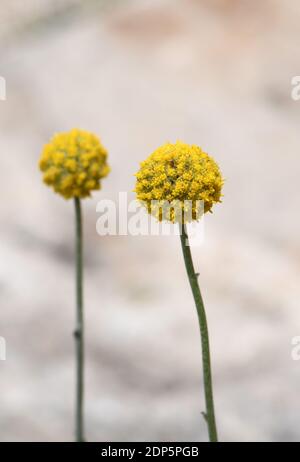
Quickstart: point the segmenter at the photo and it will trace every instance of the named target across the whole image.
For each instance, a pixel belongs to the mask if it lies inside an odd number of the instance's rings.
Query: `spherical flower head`
[[[85,198],[90,196],[91,191],[101,189],[101,184],[100,180],[108,175],[110,169],[107,163],[107,152],[98,138],[94,134],[78,129],[73,129],[69,132],[56,134],[48,144],[44,146],[41,156],[39,164],[40,169],[43,173],[43,181],[66,199],[75,198]]]
[[[189,145],[177,140],[175,144],[167,143],[155,150],[146,160],[141,163],[139,172],[135,175],[137,179],[135,191],[138,200],[146,207],[147,211],[160,221],[165,220],[172,222],[186,223],[195,220],[199,220],[203,214],[211,210],[214,204],[220,202],[222,186],[224,182],[219,168],[214,159],[195,145]]]

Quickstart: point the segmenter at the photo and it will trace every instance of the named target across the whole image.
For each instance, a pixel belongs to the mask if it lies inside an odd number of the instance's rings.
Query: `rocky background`
[[[212,349],[216,408],[220,437],[224,441],[300,441],[300,362],[291,360],[292,338],[300,334],[300,222],[298,209],[300,156],[300,103],[291,99],[291,77],[300,74],[299,0],[112,0],[106,1],[2,0],[0,15],[0,73],[7,81],[7,101],[0,101],[0,208],[0,335],[7,340],[7,360],[0,362],[0,441],[73,441],[74,373],[74,348],[71,334],[74,326],[73,206],[43,186],[37,164],[41,149],[54,132],[79,127],[96,132],[110,152],[111,175],[103,182],[103,190],[84,203],[86,262],[86,422],[89,441],[206,441],[208,436],[201,413],[204,409],[199,334],[195,309],[184,270],[178,237],[99,236],[96,231],[96,202],[105,198],[117,200],[119,191],[132,191],[139,162],[165,141],[179,139],[199,145],[217,159],[226,178],[223,201],[205,221],[205,242],[193,250],[207,307]]]

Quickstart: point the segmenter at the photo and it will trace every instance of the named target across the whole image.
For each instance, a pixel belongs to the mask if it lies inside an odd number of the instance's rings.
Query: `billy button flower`
[[[83,243],[81,199],[89,197],[92,191],[101,189],[101,179],[107,176],[110,170],[107,161],[107,152],[99,140],[94,134],[78,129],[74,129],[69,132],[56,134],[49,143],[44,146],[39,163],[39,167],[43,174],[43,181],[56,192],[66,199],[74,199],[76,223],[76,325],[74,333],[76,345],[76,438],[78,442],[84,441],[84,328],[83,305]]]
[[[142,163],[139,171],[136,175],[137,180],[135,190],[138,198],[152,215],[160,221],[166,219],[174,223],[182,221],[187,222],[200,218],[199,200],[204,202],[204,212],[211,211],[213,204],[220,201],[223,180],[218,166],[212,158],[197,146],[186,144],[179,141],[174,144],[167,143],[156,150]],[[163,206],[173,202],[174,209]],[[169,212],[167,216],[163,211]]]
[[[198,274],[195,272],[188,238],[186,223],[200,219],[203,213],[210,212],[214,204],[220,202],[222,186],[224,182],[219,167],[212,157],[202,151],[200,147],[178,141],[174,144],[168,143],[158,148],[140,165],[140,169],[136,175],[136,185],[135,189],[137,198],[145,207],[147,211],[160,221],[166,220],[179,225],[182,250],[186,269],[195,302],[200,327],[206,410],[204,416],[207,423],[210,441],[214,442],[218,441],[214,407],[210,356],[209,337],[205,309],[198,281]],[[204,208],[198,206],[202,204]]]
[[[90,196],[91,191],[100,189],[101,185],[100,180],[108,175],[109,169],[107,162],[107,152],[99,140],[94,134],[82,130],[74,129],[69,132],[56,134],[49,143],[44,147],[39,164],[40,169],[43,173],[43,179],[46,184],[52,187],[54,191],[62,195],[65,199],[76,198],[85,198]]]

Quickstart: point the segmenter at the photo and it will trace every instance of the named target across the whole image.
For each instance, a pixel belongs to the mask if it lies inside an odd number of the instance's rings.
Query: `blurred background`
[[[0,102],[0,187],[2,197],[0,215],[0,335],[7,340],[7,360],[0,362],[0,441],[73,441],[74,349],[72,334],[74,323],[74,204],[63,200],[42,184],[37,164],[43,146],[55,132],[78,127],[98,133],[109,152],[111,174],[103,182],[103,190],[84,202],[86,285],[86,421],[88,441],[207,441],[207,429],[201,414],[204,408],[199,332],[195,308],[186,276],[178,237],[98,236],[96,205],[101,198],[118,199],[118,191],[129,191],[133,199],[134,177],[140,162],[162,143],[179,139],[199,145],[216,158],[226,179],[223,204],[215,206],[213,214],[205,218],[205,243],[193,251],[208,312],[212,352],[216,411],[221,441],[300,441],[300,363],[291,359],[291,339],[300,334],[299,288],[300,222],[298,210],[300,157],[300,102],[291,100],[291,77],[300,74],[300,5],[298,0],[76,0],[2,0],[0,16],[0,73],[7,81],[7,100]]]

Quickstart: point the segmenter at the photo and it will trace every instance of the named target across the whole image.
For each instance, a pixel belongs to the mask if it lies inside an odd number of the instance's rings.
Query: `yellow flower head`
[[[45,145],[39,162],[40,169],[43,173],[43,181],[66,199],[75,198],[73,197],[82,198],[89,197],[92,190],[99,190],[101,187],[100,180],[108,175],[110,169],[107,163],[107,152],[99,140],[94,134],[78,129],[73,129],[69,132],[56,134],[49,143]]]
[[[211,211],[213,204],[220,201],[223,181],[219,168],[215,161],[199,147],[195,145],[189,145],[177,140],[175,144],[168,143],[155,150],[146,160],[141,163],[140,169],[136,176],[137,180],[135,191],[138,199],[146,208],[149,213],[156,217],[159,221],[166,220],[173,222],[187,222],[199,219],[203,213]]]

